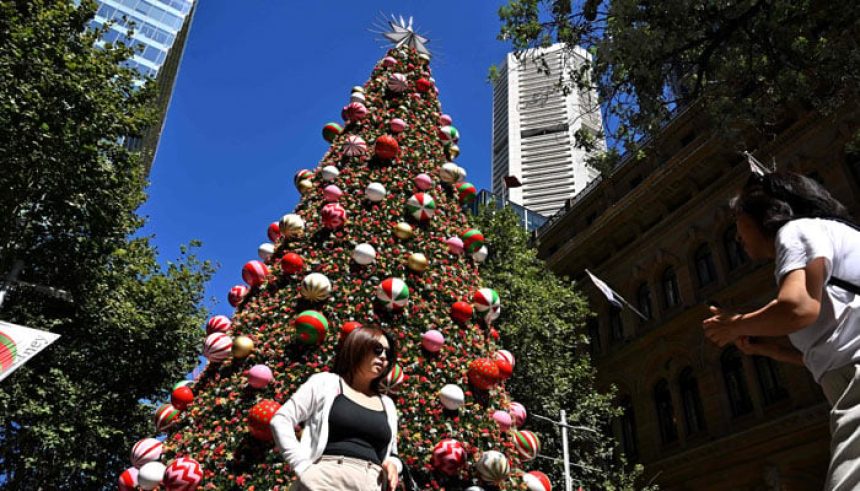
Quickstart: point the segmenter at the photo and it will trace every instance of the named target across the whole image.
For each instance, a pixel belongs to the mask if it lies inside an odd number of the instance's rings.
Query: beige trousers
[[[820,382],[825,395],[831,405],[830,418],[831,446],[830,462],[824,489],[828,491],[851,491],[860,489],[860,365],[851,364],[825,373]]]
[[[378,491],[383,489],[383,481],[385,477],[380,466],[365,460],[347,457],[333,456],[323,456],[303,472],[299,480],[295,481],[289,491]]]

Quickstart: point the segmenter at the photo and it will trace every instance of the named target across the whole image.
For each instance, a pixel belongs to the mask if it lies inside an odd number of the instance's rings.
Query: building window
[[[663,290],[664,307],[668,308],[672,308],[680,303],[680,297],[678,289],[677,278],[674,269],[670,266],[664,270],[661,279]]]
[[[609,319],[611,339],[613,344],[621,341],[624,339],[623,328],[623,322],[620,308],[612,306],[609,311]]]
[[[647,283],[642,283],[637,291],[637,305],[640,312],[642,314],[649,320],[652,318],[651,297],[650,289]],[[645,323],[645,320],[641,321]]]
[[[757,376],[758,382],[763,394],[765,404],[768,405],[787,398],[789,394],[783,384],[778,365],[775,361],[770,358],[761,356],[754,356],[753,360]]]
[[[753,408],[752,401],[750,396],[745,378],[741,354],[733,345],[724,351],[721,356],[721,367],[733,417],[737,417],[751,412]]]
[[[679,377],[679,384],[685,420],[685,426],[687,434],[690,435],[703,431],[705,427],[704,417],[702,404],[697,382],[691,367],[687,367],[681,373]]]
[[[621,399],[620,406],[622,413],[619,419],[620,426],[621,440],[624,452],[627,458],[632,461],[638,457],[638,444],[636,434],[636,428],[634,412],[632,400],[631,396],[626,396]]]
[[[587,329],[590,342],[589,349],[592,357],[602,352],[601,345],[600,332],[598,319],[595,317],[589,317],[587,321]]]
[[[730,270],[734,270],[747,262],[748,258],[742,246],[737,237],[737,230],[735,225],[731,225],[725,232],[723,238],[723,243]]]
[[[667,444],[677,441],[678,437],[677,425],[675,417],[669,385],[665,379],[661,379],[654,387],[654,397],[657,413],[658,422],[662,443]]]
[[[697,277],[699,282],[699,286],[703,287],[716,281],[716,271],[710,249],[707,244],[704,244],[698,248],[694,255]]]

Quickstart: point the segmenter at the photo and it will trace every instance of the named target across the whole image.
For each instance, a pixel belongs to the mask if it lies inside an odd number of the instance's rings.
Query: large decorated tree
[[[549,483],[541,473],[525,474],[540,448],[537,436],[524,428],[526,409],[510,400],[503,385],[513,370],[514,358],[496,346],[501,312],[499,295],[481,281],[478,265],[488,255],[481,232],[471,227],[461,206],[476,197],[475,187],[464,181],[466,171],[456,163],[458,134],[450,117],[442,113],[423,39],[405,25],[392,24],[391,38],[398,45],[382,58],[363,87],[355,87],[342,113],[344,124],[328,123],[322,135],[332,144],[315,170],[300,170],[294,179],[303,197],[294,211],[269,227],[270,242],[260,247],[261,261],[248,261],[241,274],[247,285],[234,286],[229,297],[236,310],[231,320],[220,315],[209,320],[203,349],[209,365],[195,381],[174,387],[171,403],[157,409],[153,434],[168,434],[166,440],[144,439],[132,450],[132,466],[120,478],[121,485],[182,489],[189,484],[208,489],[288,489],[294,476],[272,443],[268,420],[312,373],[329,370],[340,337],[361,324],[377,324],[397,335],[400,359],[383,385],[399,409],[399,455],[407,469],[403,476],[407,489],[463,489],[473,486],[506,489],[548,489]]]

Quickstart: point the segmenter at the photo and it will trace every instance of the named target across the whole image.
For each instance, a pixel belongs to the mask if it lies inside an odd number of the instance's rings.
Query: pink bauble
[[[232,344],[232,338],[225,333],[217,332],[206,337],[204,341],[203,355],[207,358],[210,363],[220,363],[226,360],[231,356]]]
[[[445,240],[447,245],[449,253],[456,254],[463,254],[464,250],[464,244],[462,240],[458,237],[451,237]]]
[[[415,176],[414,181],[417,187],[422,190],[428,190],[434,187],[434,183],[431,177],[424,173],[422,173]]]
[[[389,67],[393,66],[397,64],[397,60],[393,57],[389,56],[386,56],[382,61],[383,66],[388,67]]]
[[[434,353],[438,352],[444,344],[445,339],[442,333],[437,330],[432,329],[425,332],[422,336],[422,347],[428,351]]]
[[[267,235],[272,243],[276,242],[281,236],[280,230],[278,222],[272,222],[269,226],[267,230]]]
[[[323,195],[325,200],[329,202],[334,202],[339,200],[343,194],[342,190],[338,186],[334,185],[327,185],[323,190]]]
[[[153,461],[160,459],[163,450],[163,446],[162,442],[154,438],[146,438],[137,442],[133,447],[131,453],[131,462],[134,467],[138,468],[147,463]]]
[[[453,121],[451,116],[447,114],[441,114],[439,122],[440,122],[440,126],[448,126],[452,125]]]
[[[434,468],[447,475],[452,476],[456,474],[466,461],[466,453],[461,443],[453,439],[444,439],[435,446],[432,456],[432,464]]]
[[[236,285],[229,291],[228,296],[228,300],[231,306],[236,307],[242,302],[249,291],[248,287],[241,285]]]
[[[245,282],[252,287],[259,287],[265,280],[269,273],[268,267],[263,262],[256,260],[252,260],[245,264],[242,271],[242,277]]]
[[[203,476],[200,465],[196,460],[185,457],[174,459],[167,467],[163,476],[162,484],[167,491],[192,491],[198,488],[202,480]]]
[[[525,407],[520,403],[516,402],[512,402],[508,411],[514,423],[517,427],[521,427],[525,422],[527,418],[527,412]]]
[[[340,228],[345,224],[347,216],[346,209],[338,203],[327,203],[322,209],[321,213],[322,217],[322,221],[325,227],[331,230],[334,230]]]
[[[139,472],[137,468],[133,467],[127,469],[119,476],[118,483],[118,487],[119,491],[135,491],[138,485],[138,474]]]
[[[216,315],[209,319],[207,323],[206,330],[207,335],[216,332],[228,332],[231,327],[231,322],[229,318],[223,315]]]
[[[273,374],[270,368],[262,364],[257,364],[247,371],[248,383],[252,388],[261,389],[267,386],[273,379]]]
[[[509,413],[501,410],[496,410],[492,416],[494,420],[499,426],[502,431],[508,431],[512,424],[512,419]]]
[[[403,119],[397,118],[393,118],[389,123],[391,131],[394,133],[399,133],[405,130],[407,125]]]

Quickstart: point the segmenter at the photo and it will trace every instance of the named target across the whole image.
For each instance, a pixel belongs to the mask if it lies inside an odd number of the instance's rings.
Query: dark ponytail
[[[850,221],[850,217],[845,206],[838,201],[820,184],[815,180],[793,172],[776,172],[762,176],[752,175],[742,190],[730,203],[731,209],[736,213],[742,212],[752,217],[767,236],[774,237],[779,229],[788,221],[799,218],[831,218],[843,221]]]

